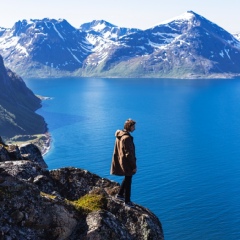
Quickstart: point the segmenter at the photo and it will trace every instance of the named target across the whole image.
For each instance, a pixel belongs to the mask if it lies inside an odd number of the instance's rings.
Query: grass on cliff
[[[33,144],[37,146],[43,155],[47,150],[47,149],[49,146],[50,139],[50,135],[47,133],[43,133],[45,134],[26,135],[17,135],[13,137],[6,140],[5,142],[6,144],[20,146],[29,143]]]
[[[40,195],[43,197],[50,199],[52,199],[52,200],[56,198],[56,196],[49,194],[48,194],[44,192],[40,192]]]
[[[99,194],[87,194],[77,200],[73,201],[67,201],[71,204],[78,210],[82,212],[89,213],[95,211],[101,210],[106,208],[107,200],[103,195]]]

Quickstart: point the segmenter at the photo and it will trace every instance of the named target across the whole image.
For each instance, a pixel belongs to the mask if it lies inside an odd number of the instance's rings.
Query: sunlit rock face
[[[135,208],[127,208],[122,201],[116,200],[115,196],[119,189],[119,184],[98,176],[88,171],[77,168],[69,167],[49,171],[46,164],[39,154],[39,150],[30,144],[18,149],[8,146],[1,146],[0,153],[1,160],[0,161],[0,220],[1,224],[0,229],[0,236],[4,239],[87,239],[109,240],[116,239],[128,240],[155,239],[164,240],[162,227],[158,218],[149,210],[135,203]],[[93,202],[89,205],[89,209],[85,207],[76,207],[74,201],[87,196],[101,196],[101,207],[98,209],[92,209]],[[12,160],[10,156],[19,156],[21,159]]]

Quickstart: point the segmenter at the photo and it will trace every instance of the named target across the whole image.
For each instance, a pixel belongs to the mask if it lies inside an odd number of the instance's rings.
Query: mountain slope
[[[110,48],[111,54],[100,67],[99,71],[103,77],[107,71],[107,76],[123,76],[123,69],[127,69],[124,73],[129,76],[150,77],[204,77],[224,75],[236,75],[240,73],[240,43],[230,34],[223,29],[199,15],[190,11],[181,16],[159,25],[151,29],[125,36],[119,40],[119,46]]]
[[[139,29],[133,28],[128,28],[118,27],[106,21],[102,20],[94,20],[94,21],[87,23],[82,24],[79,29],[80,30],[83,32],[85,32],[95,36],[100,36],[105,39],[116,40],[123,36],[140,31]]]
[[[232,35],[235,37],[239,42],[240,40],[240,33],[236,33]]]
[[[19,74],[23,76],[27,75],[29,76],[39,74],[48,75],[52,73],[52,71],[56,74],[58,70],[65,72],[73,71],[81,67],[85,58],[91,51],[91,45],[86,42],[85,37],[85,33],[81,32],[74,28],[65,20],[58,20],[44,18],[43,20],[19,21],[15,24],[13,28],[3,31],[0,41],[2,51],[1,52],[7,66],[14,66],[14,70]],[[26,70],[26,65],[27,67],[27,73]]]
[[[180,16],[164,22],[152,28],[145,30],[126,28],[120,28],[103,20],[98,20],[83,24],[77,30],[64,20],[43,19],[43,20],[20,21],[11,29],[0,28],[0,52],[3,56],[6,64],[23,77],[60,77],[64,76],[105,77],[159,77],[182,78],[201,78],[232,77],[240,75],[240,41],[232,35],[217,25],[194,12],[188,11]]]
[[[2,57],[0,55],[0,84],[1,88],[0,95],[0,136],[8,137],[8,138],[12,137],[16,135],[39,134],[46,132],[46,124],[43,118],[39,115],[34,112],[41,107],[41,103],[40,99],[35,96],[30,89],[28,89],[22,79],[10,70],[5,68],[4,66]]]

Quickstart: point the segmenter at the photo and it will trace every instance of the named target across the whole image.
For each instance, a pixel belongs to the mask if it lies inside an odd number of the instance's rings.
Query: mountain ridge
[[[216,24],[192,11],[187,11],[181,15],[163,22],[156,26],[145,30],[133,28],[122,28],[103,20],[96,20],[83,24],[77,29],[72,26],[64,19],[57,20],[46,18],[41,20],[21,21],[17,22],[12,29],[0,29],[0,52],[3,56],[6,64],[23,77],[62,77],[67,76],[90,77],[149,77],[190,78],[223,78],[240,76],[240,43],[236,36],[229,33]]]

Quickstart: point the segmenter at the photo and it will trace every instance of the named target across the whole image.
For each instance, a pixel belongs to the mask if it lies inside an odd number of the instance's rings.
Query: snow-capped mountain
[[[111,56],[111,51],[109,51],[110,49],[115,47],[119,45],[118,42],[119,38],[128,35],[132,33],[135,33],[142,30],[140,30],[135,28],[126,28],[118,27],[106,21],[102,20],[94,20],[94,21],[87,23],[81,25],[79,29],[81,31],[87,33],[87,38],[86,36],[87,41],[91,43],[94,46],[92,50],[92,54],[86,59],[85,64],[84,66],[88,68],[90,66],[96,67],[97,66],[107,58]]]
[[[106,21],[102,20],[94,20],[94,21],[87,23],[82,24],[79,29],[80,30],[87,33],[91,34],[94,36],[99,36],[105,39],[116,40],[123,36],[140,31],[139,29],[133,28],[128,28],[118,27]]]
[[[73,71],[82,67],[83,62],[85,59],[91,52],[92,45],[86,41],[86,33],[81,32],[74,28],[65,20],[58,20],[44,18],[43,20],[31,20],[29,21],[25,20],[16,22],[12,29],[6,29],[0,30],[0,51],[5,61],[6,66],[13,66],[13,68],[16,72],[24,75],[28,74],[28,70],[26,73],[26,68],[36,74],[37,70],[41,69],[40,73],[45,70],[45,74],[49,74],[49,71]]]
[[[120,74],[119,69],[127,69],[123,72],[127,75],[155,77],[191,77],[227,74],[240,74],[240,42],[225,30],[201,16],[191,11],[189,11],[178,17],[162,23],[150,29],[143,31],[139,31],[130,35],[120,38],[118,47],[110,48],[111,56],[105,60],[105,65],[102,67],[104,71],[108,70],[108,75]]]
[[[6,30],[6,28],[4,28],[0,27],[0,36],[4,35],[3,34]]]
[[[236,39],[240,41],[240,32],[234,34],[233,35]]]
[[[180,78],[213,77],[231,77],[240,75],[240,43],[237,38],[209,20],[189,10],[182,15],[161,23],[155,27],[145,30],[126,28],[120,28],[103,20],[82,24],[78,30],[68,24],[66,20],[52,20],[48,19],[27,21],[20,21],[11,29],[0,28],[0,53],[4,56],[5,64],[24,76],[38,72],[40,76],[47,76],[51,72],[52,76],[65,76],[63,75],[110,77],[163,77]]]

